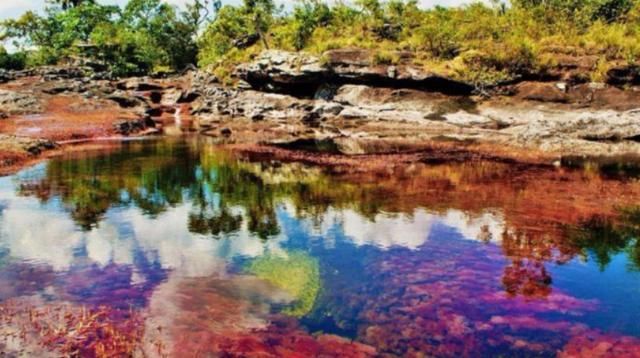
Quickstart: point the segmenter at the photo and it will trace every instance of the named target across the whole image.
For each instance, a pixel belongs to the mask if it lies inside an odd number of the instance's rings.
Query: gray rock
[[[4,90],[0,90],[0,107],[6,114],[21,114],[38,113],[42,111],[42,107],[40,102],[33,94]]]
[[[164,87],[161,85],[153,82],[147,78],[132,78],[121,81],[116,85],[118,89],[122,90],[137,91],[147,91],[162,90]]]

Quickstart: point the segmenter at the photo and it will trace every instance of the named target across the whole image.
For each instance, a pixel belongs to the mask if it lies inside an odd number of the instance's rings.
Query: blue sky
[[[18,16],[28,10],[34,10],[39,11],[44,8],[45,0],[0,0],[0,19],[12,18]],[[423,6],[427,7],[435,5],[458,5],[467,2],[466,0],[420,0],[420,2]],[[128,0],[100,0],[101,3],[120,4],[120,5],[124,4]],[[169,2],[176,5],[181,5],[189,0],[166,0]],[[241,0],[229,0],[224,3],[237,3]],[[294,1],[278,1],[281,3],[291,3]]]

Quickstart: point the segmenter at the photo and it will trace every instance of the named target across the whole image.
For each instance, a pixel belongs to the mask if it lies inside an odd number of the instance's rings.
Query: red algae
[[[451,242],[431,242],[422,250],[416,252],[403,250],[384,259],[368,268],[373,276],[378,277],[377,285],[386,291],[375,300],[356,297],[346,298],[354,305],[364,305],[360,317],[359,340],[379,348],[382,353],[406,356],[468,357],[497,354],[508,351],[514,354],[548,354],[564,347],[571,354],[573,341],[584,335],[594,333],[585,325],[576,323],[572,317],[583,315],[596,309],[597,302],[577,299],[555,290],[546,294],[544,299],[522,296],[516,297],[504,293],[496,278],[500,276],[501,263],[488,261],[484,258],[493,247],[467,247],[462,250],[456,250],[460,255],[448,258],[444,251],[451,250]],[[631,339],[625,348],[627,352],[640,349],[640,341]],[[463,267],[474,272],[473,276],[459,274]],[[551,313],[559,317],[552,320],[544,317]],[[468,243],[459,243],[455,245],[475,245]]]
[[[269,302],[276,302],[285,299],[283,295],[265,283],[249,277],[237,277],[224,280],[212,278],[196,279],[184,279],[173,277],[155,292],[150,305],[144,340],[144,350],[146,355],[164,355],[177,357],[203,355],[282,357],[335,356],[354,357],[367,357],[375,355],[375,348],[333,335],[322,334],[314,336],[306,332],[294,318],[269,313]],[[256,303],[256,296],[263,298]]]
[[[78,96],[55,96],[47,99],[43,114],[37,114],[14,116],[0,122],[0,132],[29,137],[45,138],[57,141],[77,139],[89,139],[114,135],[113,124],[124,118],[133,118],[131,114],[121,113],[120,109],[113,103],[102,101],[89,101]]]
[[[101,357],[130,356],[137,350],[142,334],[142,319],[140,315],[133,311],[124,312],[104,306],[89,308],[63,303],[30,302],[22,299],[5,301],[0,307],[0,319],[3,333],[0,337],[6,349],[10,347],[9,341],[19,342],[22,351],[31,350],[27,354],[41,353],[46,352],[63,356]]]

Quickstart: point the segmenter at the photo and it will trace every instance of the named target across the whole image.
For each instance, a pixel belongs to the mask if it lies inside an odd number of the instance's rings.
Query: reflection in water
[[[41,356],[47,353],[95,355],[186,356],[224,352],[234,355],[258,354],[277,356],[288,354],[365,356],[378,354],[451,356],[514,355],[594,354],[600,350],[612,355],[640,352],[640,313],[630,299],[640,293],[640,209],[640,184],[632,180],[618,180],[595,173],[484,162],[432,165],[424,164],[396,165],[383,171],[314,167],[280,158],[226,150],[196,139],[128,142],[94,153],[69,155],[0,180],[0,321],[0,345],[4,351]],[[605,288],[604,279],[622,283]]]

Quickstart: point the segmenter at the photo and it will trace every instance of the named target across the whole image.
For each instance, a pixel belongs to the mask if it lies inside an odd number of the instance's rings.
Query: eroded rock
[[[0,90],[0,109],[8,114],[23,114],[38,113],[42,111],[42,106],[39,100],[34,95],[30,93],[18,92],[6,90]]]

